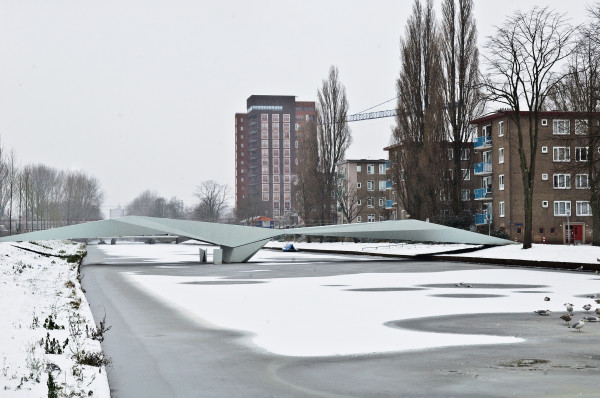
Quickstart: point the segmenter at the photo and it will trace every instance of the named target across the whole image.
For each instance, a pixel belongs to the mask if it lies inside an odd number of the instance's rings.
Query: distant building
[[[588,115],[584,113],[551,111],[541,113],[536,161],[533,203],[533,241],[539,243],[543,241],[555,243],[578,242],[584,243],[591,241],[593,221],[590,203],[590,192],[589,175],[586,166],[588,153],[587,140]],[[484,229],[503,230],[511,239],[522,240],[525,219],[522,178],[518,148],[517,128],[511,117],[513,112],[502,112],[492,113],[471,122],[478,129],[475,144],[477,162],[474,166],[474,176],[478,179],[479,187],[474,194],[479,206],[474,223]],[[521,121],[523,131],[528,135],[528,112],[522,112]],[[526,153],[530,153],[525,139]]]
[[[118,218],[124,216],[124,210],[119,204],[118,207],[113,209],[110,209],[109,212],[109,218],[111,219]]]
[[[371,160],[366,159],[346,160],[337,165],[337,194],[343,204],[338,204],[337,220],[338,224],[383,221],[390,219],[397,219],[397,214],[395,206],[395,195],[387,175],[388,167],[388,161],[384,159]]]
[[[247,113],[235,113],[236,161],[236,183],[235,187],[236,211],[242,213],[244,218],[262,215],[271,218],[294,215],[294,183],[299,160],[296,155],[298,144],[297,132],[309,121],[316,118],[315,102],[297,102],[293,96],[252,95],[247,100]]]

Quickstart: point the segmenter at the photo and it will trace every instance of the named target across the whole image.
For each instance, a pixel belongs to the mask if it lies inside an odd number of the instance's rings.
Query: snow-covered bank
[[[0,283],[2,294],[0,305],[0,388],[2,397],[46,397],[51,388],[60,396],[78,396],[111,397],[104,365],[92,366],[103,362],[104,358],[98,339],[92,339],[92,333],[97,331],[89,306],[77,278],[78,261],[85,250],[85,246],[65,241],[44,241],[46,242],[0,243]]]
[[[538,261],[591,264],[600,264],[600,248],[588,245],[564,245],[534,244],[531,249],[523,250],[521,244],[501,246],[478,250],[473,252],[451,255],[463,257],[531,261]],[[342,242],[328,243],[308,242],[281,242],[271,241],[264,247],[271,248],[281,248],[289,243],[293,243],[296,248],[329,252],[353,252],[359,254],[384,254],[406,256],[441,253],[456,250],[479,247],[474,245],[454,244],[389,243],[362,243]]]

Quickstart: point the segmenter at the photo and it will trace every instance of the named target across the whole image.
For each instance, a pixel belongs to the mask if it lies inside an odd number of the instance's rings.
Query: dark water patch
[[[349,289],[345,289],[345,291],[364,292],[382,292],[403,291],[408,291],[425,290],[424,288],[402,287],[382,287],[378,288],[363,288]]]
[[[523,289],[544,288],[548,288],[548,285],[539,285],[517,284],[505,284],[483,283],[456,282],[456,283],[433,284],[429,284],[419,285],[420,286],[430,288],[460,288],[462,289],[469,288],[500,289]]]
[[[506,297],[506,295],[488,294],[463,294],[457,293],[459,294],[440,294],[428,295],[431,297],[453,298],[491,298],[502,297]]]
[[[533,294],[543,294],[541,293],[547,294],[551,294],[555,292],[551,291],[539,291],[521,290],[516,290],[512,292],[514,293],[518,293]]]
[[[250,284],[254,284],[265,283],[265,281],[248,281],[228,280],[224,280],[222,281],[198,281],[186,282],[182,282],[179,284],[200,285],[233,285]]]
[[[344,287],[349,285],[337,284],[328,284],[326,285],[322,285],[320,286],[329,287]]]
[[[574,295],[574,297],[590,299],[590,300],[595,299],[600,299],[600,293],[588,293],[590,294],[586,294]]]

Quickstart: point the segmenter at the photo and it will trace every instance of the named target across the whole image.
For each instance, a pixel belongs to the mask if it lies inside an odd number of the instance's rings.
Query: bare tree
[[[415,0],[412,13],[407,22],[405,35],[401,40],[401,70],[397,85],[398,98],[396,124],[393,134],[394,142],[401,144],[400,157],[392,164],[397,167],[395,171],[400,203],[415,219],[438,218],[441,199],[445,199],[443,190],[444,182],[447,177],[445,138],[445,127],[443,79],[439,38],[432,0],[427,0],[424,8],[420,0]]]
[[[477,42],[477,31],[473,13],[473,0],[455,0],[444,0],[442,5],[441,46],[444,78],[445,112],[449,126],[449,138],[452,143],[453,157],[453,183],[449,187],[449,203],[453,214],[457,216],[463,209],[463,202],[461,198],[461,193],[464,177],[461,171],[462,167],[461,155],[464,150],[468,150],[468,144],[472,139],[471,121],[482,113],[482,103],[479,88],[479,67]]]
[[[213,180],[208,180],[203,182],[198,186],[194,195],[198,200],[194,208],[194,214],[195,218],[202,221],[217,222],[220,220],[223,213],[227,207],[227,203],[229,199],[230,191],[229,187],[225,184],[222,185]]]
[[[126,207],[126,214],[129,215],[153,217],[165,217],[166,199],[159,196],[157,192],[150,190],[145,190],[132,200]]]
[[[337,178],[337,184],[336,197],[338,206],[338,210],[342,217],[342,223],[352,223],[367,205],[368,201],[368,193],[364,190],[359,190],[355,184],[350,184],[347,178]]]
[[[297,157],[301,160],[296,169],[295,194],[296,192],[296,206],[299,215],[304,221],[305,225],[313,225],[319,214],[319,197],[322,193],[321,190],[323,175],[319,170],[319,153],[317,133],[317,126],[315,122],[311,120],[304,125],[298,132],[298,140]]]
[[[518,149],[523,190],[525,217],[524,226],[523,249],[531,248],[533,223],[532,204],[535,178],[536,156],[538,144],[540,112],[544,110],[544,105],[549,94],[565,75],[557,70],[558,65],[570,52],[570,40],[573,30],[565,21],[565,16],[547,8],[536,7],[526,13],[519,11],[507,18],[505,22],[488,41],[486,58],[488,65],[488,69],[484,84],[490,100],[506,105],[510,110],[509,115],[513,120],[517,128]],[[523,124],[523,118],[527,119],[528,125],[526,132]]]
[[[335,176],[335,170],[337,163],[344,159],[345,153],[351,142],[351,131],[346,121],[349,106],[346,96],[346,89],[339,79],[338,69],[332,65],[327,79],[322,81],[322,85],[317,94],[317,127],[319,163],[318,169],[322,176],[321,191],[323,195],[320,210],[320,220],[329,223],[335,223],[335,200],[334,193],[336,185]]]

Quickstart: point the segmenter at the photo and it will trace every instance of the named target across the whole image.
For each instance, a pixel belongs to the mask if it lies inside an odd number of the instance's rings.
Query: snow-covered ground
[[[110,393],[104,365],[99,367],[82,364],[102,358],[100,343],[89,336],[96,328],[91,312],[77,277],[77,263],[60,258],[86,250],[82,245],[64,241],[45,241],[47,242],[0,243],[0,287],[2,294],[0,307],[0,397],[47,397],[49,389],[48,380],[51,373],[59,396],[78,396],[109,397]],[[47,255],[38,254],[21,248],[33,250]]]
[[[179,308],[187,314],[195,314],[197,321],[214,327],[247,332],[245,343],[251,347],[280,355],[309,356],[357,355],[450,346],[478,344],[508,344],[523,341],[518,337],[429,333],[390,327],[385,324],[394,321],[428,317],[434,321],[437,316],[482,313],[531,313],[535,310],[548,309],[557,312],[565,310],[562,303],[572,302],[579,311],[585,303],[595,303],[584,296],[600,292],[600,283],[595,274],[508,268],[421,272],[416,273],[404,272],[399,262],[398,273],[364,273],[317,277],[270,278],[271,267],[281,264],[281,252],[261,251],[253,258],[257,263],[250,263],[234,277],[227,275],[207,277],[129,274],[130,280],[153,296]],[[187,258],[198,250],[192,246],[189,255],[184,254],[187,246],[181,244],[176,257],[172,248],[161,257],[158,245],[145,253],[142,248],[116,245],[101,248],[107,254],[119,253],[130,256],[148,255],[147,261],[164,262]],[[426,252],[439,251],[440,245],[405,246],[412,252]],[[291,264],[301,266],[314,257],[288,252],[289,257],[297,256]],[[339,250],[340,244],[321,244],[334,250]],[[317,261],[334,256],[318,254]],[[553,301],[543,302],[544,296],[551,296]],[[342,244],[347,251],[355,244]],[[462,282],[473,287],[456,286]],[[573,249],[586,251],[586,246]]]
[[[452,254],[452,256],[457,256],[477,258],[487,258],[510,259],[532,261],[566,262],[575,263],[600,264],[600,248],[588,245],[565,245],[533,244],[533,248],[522,250],[522,244],[514,244],[483,249],[468,253]],[[433,254],[468,248],[479,247],[474,245],[451,244],[389,243],[362,243],[340,242],[332,243],[280,242],[272,241],[266,247],[272,248],[281,248],[289,243],[293,243],[296,248],[323,251],[338,251],[353,252],[365,254],[385,254],[404,255]]]

